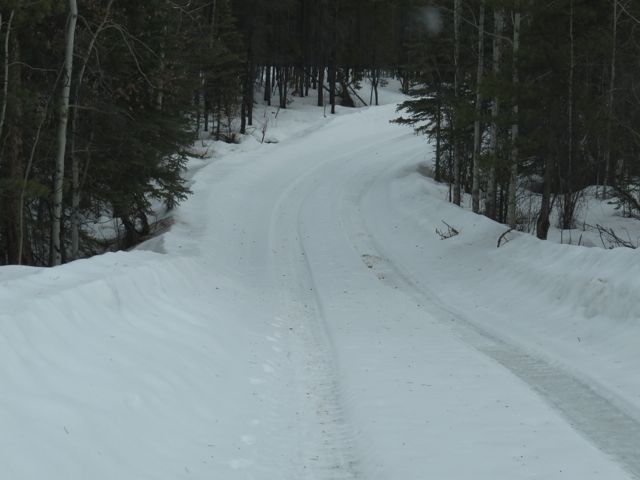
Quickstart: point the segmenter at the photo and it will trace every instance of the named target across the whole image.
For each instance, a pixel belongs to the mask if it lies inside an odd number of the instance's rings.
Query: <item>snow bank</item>
[[[242,461],[243,437],[251,428],[250,421],[263,410],[248,380],[255,375],[251,342],[260,332],[262,312],[248,300],[252,296],[242,287],[212,273],[201,261],[141,252],[109,254],[50,270],[0,268],[0,376],[3,386],[0,392],[0,457],[4,477],[15,479],[48,478],[56,479],[177,478],[190,474],[200,479],[213,468],[234,471],[228,462]]]
[[[615,391],[615,401],[626,410],[640,416],[640,377],[633,373],[640,365],[640,350],[636,347],[640,334],[640,276],[640,251],[622,248],[611,250],[557,244],[520,233],[509,234],[510,241],[497,249],[497,240],[507,227],[446,202],[447,188],[415,172],[419,165],[410,163],[390,170],[391,202],[398,215],[398,227],[407,238],[403,242],[409,253],[398,261],[448,305],[453,305],[460,315],[555,361],[562,362],[566,369],[587,380],[608,397]],[[461,234],[442,241],[434,229],[445,229],[442,220],[454,226]],[[388,231],[378,230],[391,242]]]

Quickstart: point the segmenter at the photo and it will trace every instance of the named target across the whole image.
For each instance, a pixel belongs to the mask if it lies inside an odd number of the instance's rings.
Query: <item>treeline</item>
[[[330,105],[333,113],[337,102],[352,107],[358,94],[355,87],[365,77],[372,81],[373,87],[369,98],[358,98],[364,104],[377,103],[377,89],[383,71],[402,78],[404,88],[408,93],[410,74],[407,67],[407,41],[415,28],[420,28],[414,14],[416,5],[424,4],[424,0],[240,0],[235,3],[235,10],[246,46],[246,77],[250,82],[244,90],[241,116],[243,132],[246,123],[251,124],[254,99],[253,81],[259,79],[264,96],[263,100],[269,104],[273,102],[286,109],[288,96],[308,96],[310,89],[316,91],[318,106]]]
[[[285,109],[291,96],[315,94],[319,105],[353,104],[357,83],[367,76],[373,83],[370,97],[361,102],[377,102],[377,87],[383,71],[399,76],[408,92],[410,75],[405,46],[417,27],[413,7],[422,0],[82,0],[0,0],[0,264],[55,265],[114,248],[129,248],[152,231],[149,218],[152,208],[172,208],[190,193],[181,178],[190,145],[204,130],[217,138],[232,141],[252,123],[255,104],[276,102]],[[100,240],[99,225],[116,222],[117,239]]]
[[[560,212],[560,227],[571,228],[581,191],[587,185],[601,185],[600,194],[617,197],[627,213],[640,215],[640,127],[639,57],[640,5],[632,0],[465,0],[147,0],[139,3],[126,0],[0,0],[0,264],[54,265],[114,248],[128,248],[150,233],[151,207],[170,209],[189,194],[181,176],[191,144],[204,131],[218,139],[232,141],[252,124],[255,105],[273,103],[285,109],[292,96],[315,95],[320,106],[377,104],[377,88],[384,75],[400,78],[403,90],[416,96],[404,104],[406,116],[398,121],[411,124],[432,137],[436,148],[435,178],[451,182],[451,200],[459,204],[465,192],[471,195],[473,210],[518,228],[527,228],[527,220],[518,209],[518,192],[533,191],[541,195],[535,225],[539,238],[546,238],[553,207]],[[96,226],[117,219],[117,242],[101,240]],[[365,78],[373,85],[366,96],[356,87]]]
[[[100,251],[105,248],[83,224],[117,218],[125,231],[119,247],[127,247],[148,228],[147,215],[152,201],[161,200],[169,207],[184,198],[188,191],[180,177],[185,161],[185,150],[193,141],[189,112],[205,58],[210,59],[213,46],[201,41],[201,37],[213,35],[205,22],[193,18],[177,5],[160,0],[137,2],[110,0],[85,0],[79,3],[53,0],[34,2],[2,0],[0,11],[2,17],[0,33],[2,91],[0,95],[0,262],[7,264],[52,265]]]
[[[420,72],[420,84],[413,92],[416,98],[404,103],[405,115],[398,121],[412,124],[432,137],[436,146],[435,178],[451,182],[451,200],[459,205],[464,192],[471,194],[473,210],[517,228],[527,228],[526,219],[518,209],[518,190],[536,191],[541,199],[535,222],[537,237],[546,239],[553,207],[559,211],[559,228],[572,228],[581,191],[588,185],[601,185],[600,194],[616,197],[627,213],[639,215],[640,133],[639,57],[640,51],[640,4],[631,0],[534,0],[433,0],[428,15],[436,15],[444,27],[439,35],[424,34],[414,46],[415,70]]]

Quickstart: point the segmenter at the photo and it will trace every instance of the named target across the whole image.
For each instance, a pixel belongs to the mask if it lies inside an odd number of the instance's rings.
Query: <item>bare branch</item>
[[[443,220],[442,219],[442,223],[444,223],[448,230],[444,232],[436,228],[436,233],[440,236],[441,240],[445,240],[453,237],[459,235],[459,231],[455,228],[453,227]]]

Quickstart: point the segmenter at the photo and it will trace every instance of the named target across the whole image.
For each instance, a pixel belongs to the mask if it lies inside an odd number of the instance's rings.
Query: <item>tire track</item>
[[[328,163],[322,162],[301,176],[283,191],[273,211],[269,239],[271,270],[280,292],[280,309],[278,316],[286,321],[288,329],[288,348],[294,377],[290,386],[294,389],[291,408],[296,408],[296,425],[291,426],[298,436],[299,451],[294,468],[297,473],[295,479],[334,480],[351,480],[359,478],[358,459],[355,446],[356,440],[342,405],[342,394],[333,346],[324,319],[324,315],[303,241],[301,214],[306,199],[315,190],[307,184],[313,182],[313,175]]]

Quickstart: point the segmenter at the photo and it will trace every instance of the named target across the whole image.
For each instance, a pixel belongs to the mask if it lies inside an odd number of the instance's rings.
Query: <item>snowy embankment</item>
[[[522,235],[497,250],[495,244],[504,227],[441,201],[443,189],[415,172],[428,151],[424,140],[389,122],[395,106],[341,111],[326,119],[321,109],[294,103],[288,111],[268,111],[270,144],[261,144],[259,127],[239,145],[199,144],[216,158],[192,160],[192,197],[178,210],[172,230],[131,252],[106,255],[49,270],[8,267],[0,269],[0,457],[4,476],[17,480],[41,478],[79,480],[208,478],[241,479],[494,479],[566,478],[620,480],[640,477],[637,367],[638,305],[630,272],[639,264],[635,252],[597,250],[542,243]],[[443,219],[461,232],[449,240],[440,240],[435,231]]]
[[[605,394],[618,393],[616,401],[640,414],[640,377],[634,374],[640,364],[640,353],[636,341],[640,336],[640,277],[636,274],[640,269],[640,255],[637,250],[621,248],[611,250],[564,245],[541,241],[527,234],[509,234],[510,241],[497,248],[498,239],[507,228],[445,202],[448,189],[420,176],[409,163],[408,169],[393,170],[384,180],[391,185],[392,211],[386,214],[403,220],[404,234],[397,235],[397,230],[382,232],[385,241],[400,240],[405,246],[403,264],[447,305],[502,336],[506,336],[566,364],[575,374],[587,376],[606,387]],[[446,230],[443,220],[460,231],[459,235],[442,241],[434,229]],[[417,248],[421,255],[412,255]]]

